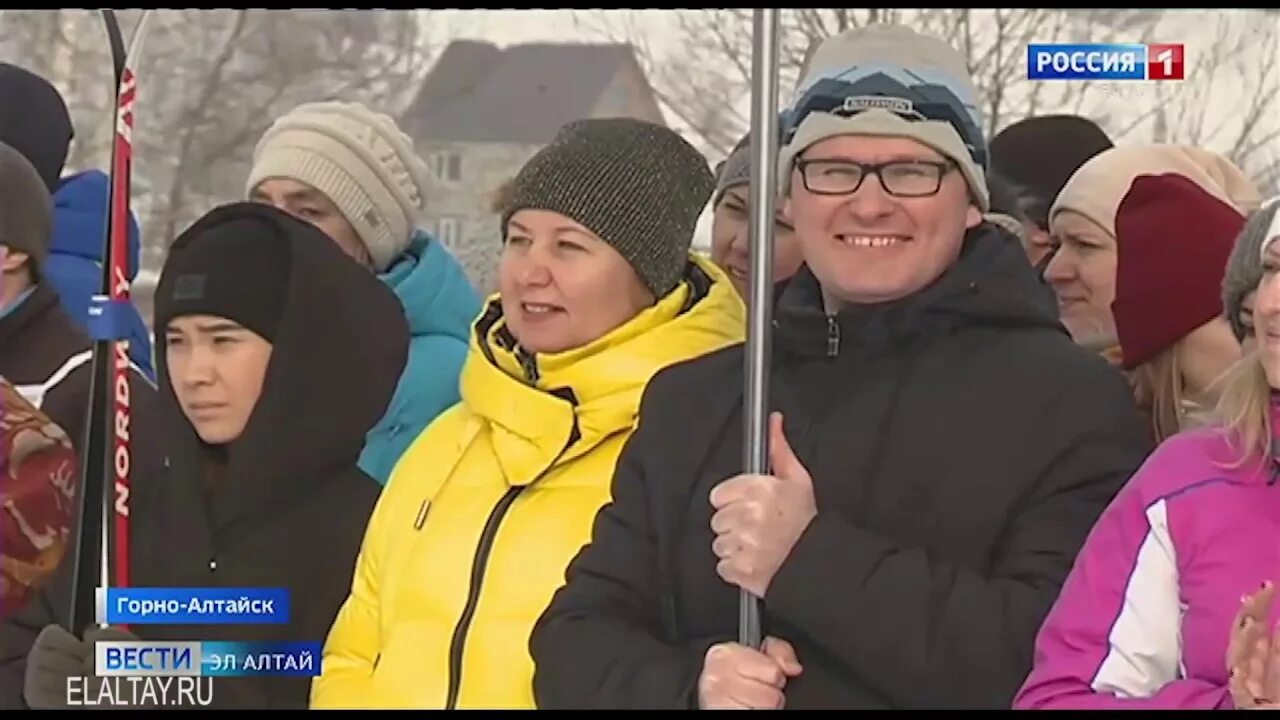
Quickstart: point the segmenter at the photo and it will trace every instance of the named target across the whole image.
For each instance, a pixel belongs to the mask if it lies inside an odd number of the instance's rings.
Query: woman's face
[[[1264,273],[1256,292],[1253,310],[1254,342],[1259,353],[1269,384],[1274,388],[1280,389],[1280,243],[1271,242],[1264,255],[1263,262]]]
[[[743,299],[748,298],[750,284],[749,185],[740,185],[727,189],[713,212],[711,259],[726,272]],[[775,283],[790,279],[804,262],[791,225],[783,207],[778,213],[774,226],[772,276]]]
[[[1257,292],[1254,290],[1245,295],[1241,302],[1238,319],[1239,324],[1245,331],[1241,341],[1243,353],[1247,354],[1256,349],[1256,336],[1254,328],[1254,310]]]
[[[613,247],[576,221],[552,211],[525,209],[513,214],[506,229],[506,238],[498,269],[501,303],[508,327],[524,350],[535,353],[557,353],[586,345],[625,323],[656,301],[630,264]]]
[[[261,394],[273,347],[269,342],[254,332],[228,319],[209,315],[194,315],[174,318],[165,329],[165,355],[170,381],[182,410],[202,440],[210,445],[226,445],[239,438],[248,422]]]
[[[289,178],[273,178],[260,183],[251,193],[251,200],[273,206],[317,227],[333,240],[345,253],[366,267],[372,268],[373,262],[367,249],[354,228],[331,199],[311,186]]]
[[[1115,297],[1117,262],[1116,240],[1103,228],[1085,216],[1073,211],[1063,211],[1053,218],[1051,227],[1054,243],[1058,248],[1045,269],[1044,276],[1055,292],[1062,321],[1078,345],[1098,349],[1117,344],[1117,333],[1111,307]]]

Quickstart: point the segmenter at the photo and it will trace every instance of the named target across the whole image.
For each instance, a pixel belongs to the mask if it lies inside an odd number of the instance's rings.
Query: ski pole
[[[751,279],[749,290],[745,374],[745,459],[745,473],[768,474],[768,398],[772,319],[773,274],[772,269],[778,143],[778,49],[778,21],[776,9],[754,9],[753,16],[751,135],[751,212],[749,220]],[[762,643],[759,599],[746,590],[740,590],[739,643],[758,649]]]

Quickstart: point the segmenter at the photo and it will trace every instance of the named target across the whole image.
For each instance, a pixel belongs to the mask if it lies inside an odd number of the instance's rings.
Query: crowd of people
[[[674,130],[624,116],[570,121],[494,195],[498,291],[481,298],[446,247],[420,226],[431,205],[424,163],[392,117],[352,102],[308,102],[277,119],[256,144],[243,195],[210,209],[171,241],[155,296],[154,339],[130,331],[135,462],[130,516],[132,584],[142,587],[285,587],[293,600],[287,624],[95,627],[78,636],[67,629],[91,352],[86,325],[101,245],[105,175],[62,172],[73,130],[58,90],[26,69],[0,64],[0,212],[0,449],[0,707],[65,708],[70,678],[93,685],[93,643],[102,639],[324,641],[319,676],[216,678],[213,703],[222,708],[647,708],[1280,709],[1280,654],[1273,597],[1280,547],[1264,533],[1280,515],[1280,244],[1280,205],[1225,156],[1199,147],[1115,141],[1086,117],[1027,117],[986,138],[977,88],[962,55],[943,41],[901,26],[879,23],[831,36],[811,53],[780,123],[768,369],[768,473],[743,473],[751,192],[749,135],[716,168]],[[740,593],[760,599],[763,643],[738,641]],[[695,225],[709,205],[713,216],[711,255],[692,249]]]

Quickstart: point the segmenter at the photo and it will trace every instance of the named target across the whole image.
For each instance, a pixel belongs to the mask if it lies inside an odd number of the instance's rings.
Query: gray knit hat
[[[751,143],[751,137],[749,133],[741,138],[728,155],[716,168],[717,185],[712,198],[712,206],[718,204],[726,191],[730,188],[750,183],[752,166]],[[785,118],[780,118],[778,124],[778,148],[782,149],[784,130],[783,126]]]
[[[1248,333],[1239,318],[1244,298],[1258,287],[1264,275],[1262,259],[1265,240],[1276,235],[1273,229],[1280,206],[1280,197],[1270,199],[1249,216],[1235,243],[1227,264],[1223,282],[1223,305],[1226,316],[1238,340],[1243,341]]]
[[[25,253],[29,256],[32,273],[39,277],[40,267],[48,254],[52,237],[52,199],[39,173],[23,154],[0,141],[0,185],[4,190],[0,194],[0,244],[11,250]]]
[[[632,118],[602,118],[576,121],[563,126],[554,139],[527,162],[513,180],[500,217],[504,231],[511,216],[522,207],[555,211],[580,223],[618,250],[657,298],[663,297],[677,285],[685,270],[696,225],[716,183],[705,158],[676,132],[661,126]]]
[[[711,202],[714,206],[719,203],[725,192],[730,188],[750,183],[751,175],[750,134],[742,138],[723,161],[716,167],[716,185]]]

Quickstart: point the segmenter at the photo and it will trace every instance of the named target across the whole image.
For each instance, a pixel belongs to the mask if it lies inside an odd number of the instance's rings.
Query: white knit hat
[[[307,184],[328,197],[338,208],[362,240],[379,272],[385,271],[409,245],[425,209],[426,164],[415,154],[412,140],[398,128],[390,117],[354,103],[319,102],[303,104],[274,121],[256,146],[246,188],[246,195],[266,179],[287,178]]]

